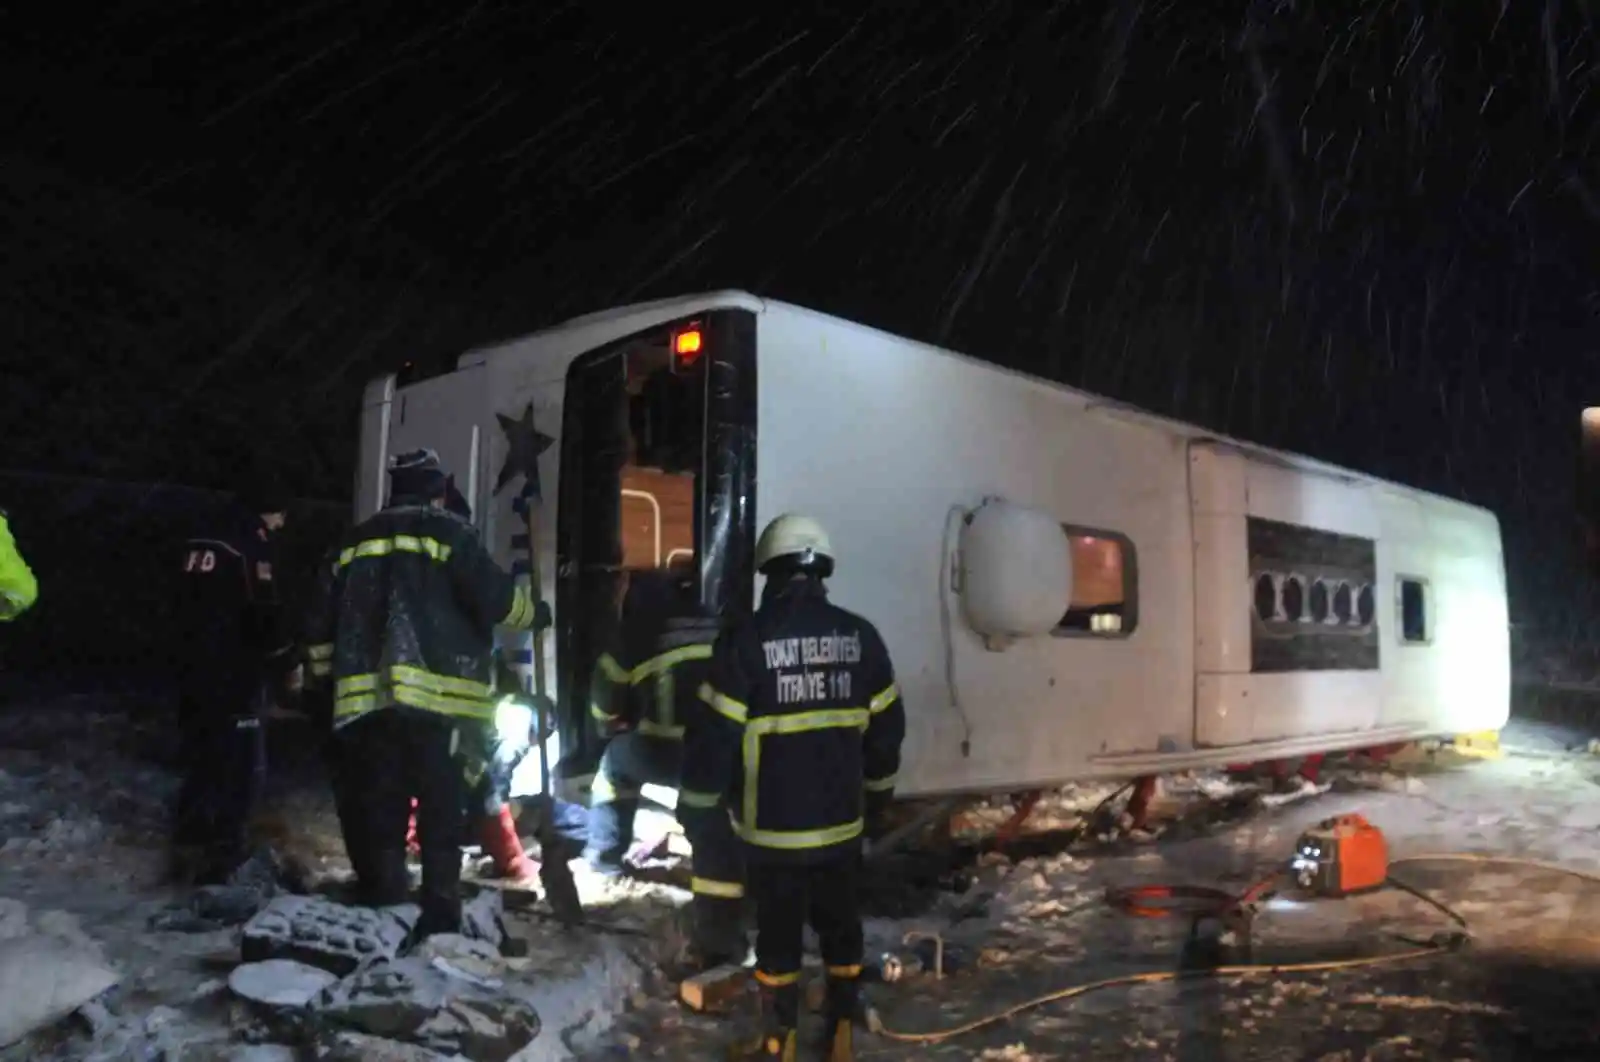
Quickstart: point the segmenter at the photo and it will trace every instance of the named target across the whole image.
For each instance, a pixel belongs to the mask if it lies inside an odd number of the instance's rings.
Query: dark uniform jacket
[[[602,654],[592,686],[591,713],[604,730],[632,727],[644,736],[677,741],[684,739],[686,725],[707,711],[697,692],[708,676],[712,648],[721,627],[716,619],[674,586],[677,577],[652,572],[636,574],[625,599],[616,652]]]
[[[271,533],[257,515],[234,508],[206,530],[185,542],[180,565],[181,587],[179,601],[184,680],[189,684],[237,684],[242,696],[279,672],[286,672],[294,666],[293,642],[284,625],[274,575]]]
[[[315,675],[331,677],[334,684],[333,723],[338,728],[370,712],[393,705],[404,705],[492,723],[495,702],[491,655],[495,626],[530,629],[536,618],[548,623],[526,589],[496,565],[470,524],[445,510],[400,499],[349,532],[325,573],[307,624],[307,656]]]
[[[878,632],[866,619],[829,603],[822,583],[804,578],[768,588],[760,609],[719,638],[700,697],[712,708],[712,725],[692,729],[686,744],[679,805],[694,808],[724,802],[751,858],[770,861],[814,862],[837,857],[842,849],[858,846],[867,816],[876,814],[892,800],[906,720],[889,656]]]

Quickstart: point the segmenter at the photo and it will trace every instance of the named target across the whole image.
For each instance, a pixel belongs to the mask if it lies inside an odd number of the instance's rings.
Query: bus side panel
[[[388,451],[390,456],[423,447],[436,451],[445,472],[455,477],[456,485],[472,506],[474,523],[480,527],[491,484],[486,472],[488,449],[484,444],[485,429],[494,423],[488,406],[487,373],[482,367],[474,367],[432,378],[400,389],[390,405]],[[382,493],[387,496],[386,474]]]
[[[355,471],[353,523],[359,523],[374,514],[382,507],[387,491],[387,471],[390,425],[396,391],[397,375],[390,374],[371,380],[364,391],[359,430],[357,467]]]
[[[759,522],[789,510],[814,515],[829,529],[838,557],[832,597],[878,625],[893,656],[910,718],[901,777],[904,794],[1025,788],[1084,775],[1097,754],[1186,747],[1193,733],[1193,590],[1185,441],[1173,433],[1089,412],[1082,397],[908,341],[812,314],[770,306],[761,319],[761,362]],[[959,597],[945,590],[963,513],[991,494],[1050,513],[1076,533],[1130,541],[1128,625],[1117,631],[1073,631],[1022,640],[1001,652],[989,652],[965,625]]]

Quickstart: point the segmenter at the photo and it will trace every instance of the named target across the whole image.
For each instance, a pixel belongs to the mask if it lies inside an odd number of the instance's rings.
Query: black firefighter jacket
[[[495,705],[491,653],[496,625],[525,630],[548,620],[529,593],[495,563],[468,522],[442,509],[400,500],[350,531],[331,563],[323,567],[306,625],[307,657],[313,677],[333,680],[333,723],[336,728],[390,705],[403,705],[491,723]]]
[[[709,674],[709,663],[720,625],[705,609],[674,590],[672,577],[636,573],[623,607],[615,651],[602,654],[591,685],[590,710],[603,732],[630,726],[643,736],[673,741],[683,740],[688,725],[709,712],[697,693]]]
[[[876,814],[892,800],[905,730],[905,716],[889,655],[876,628],[867,620],[828,602],[821,582],[803,578],[767,588],[760,609],[719,637],[700,697],[713,709],[708,726],[691,728],[686,740],[679,808],[706,808],[724,802],[751,858],[766,861],[818,862],[838,857],[842,849],[858,847],[867,816]]]
[[[180,565],[181,590],[179,596],[183,679],[187,685],[214,687],[218,684],[237,685],[243,697],[263,682],[293,667],[293,642],[282,622],[281,606],[274,579],[272,535],[258,516],[234,507],[185,543]]]

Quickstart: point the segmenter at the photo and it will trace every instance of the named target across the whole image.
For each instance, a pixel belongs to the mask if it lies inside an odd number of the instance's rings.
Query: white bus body
[[[1229,438],[861,325],[741,292],[721,292],[611,309],[461,357],[455,372],[397,389],[394,376],[371,382],[364,398],[356,518],[380,505],[387,455],[416,446],[434,447],[472,502],[478,523],[503,565],[520,564],[525,538],[511,503],[522,483],[493,491],[508,448],[501,420],[531,412],[537,429],[556,440],[540,458],[542,502],[538,555],[559,631],[546,647],[572,782],[592,771],[596,743],[585,727],[586,679],[616,617],[620,571],[695,557],[705,602],[725,611],[749,607],[758,586],[749,564],[756,533],[780,512],[806,512],[828,527],[838,555],[832,598],[877,623],[893,656],[910,719],[898,792],[905,797],[1007,791],[1343,750],[1502,727],[1510,712],[1509,627],[1498,520],[1484,509]],[[644,380],[656,380],[665,399],[640,394]],[[1039,622],[1055,593],[1062,616]]]

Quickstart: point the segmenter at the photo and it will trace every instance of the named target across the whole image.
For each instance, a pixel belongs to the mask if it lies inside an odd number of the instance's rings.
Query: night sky
[[[728,286],[783,298],[1045,375],[1203,425],[1486,504],[1503,518],[1518,622],[1567,626],[1592,612],[1592,592],[1576,576],[1571,499],[1579,407],[1600,398],[1600,174],[1595,167],[1598,6],[1576,0],[1277,3],[873,3],[727,6],[696,20],[675,6],[633,5],[283,3],[246,19],[220,3],[106,4],[103,18],[66,27],[11,13],[0,24],[0,226],[4,226],[5,467],[222,486],[240,449],[274,453],[303,492],[342,500],[348,491],[359,387],[407,357],[444,364],[466,347],[621,302]]]

